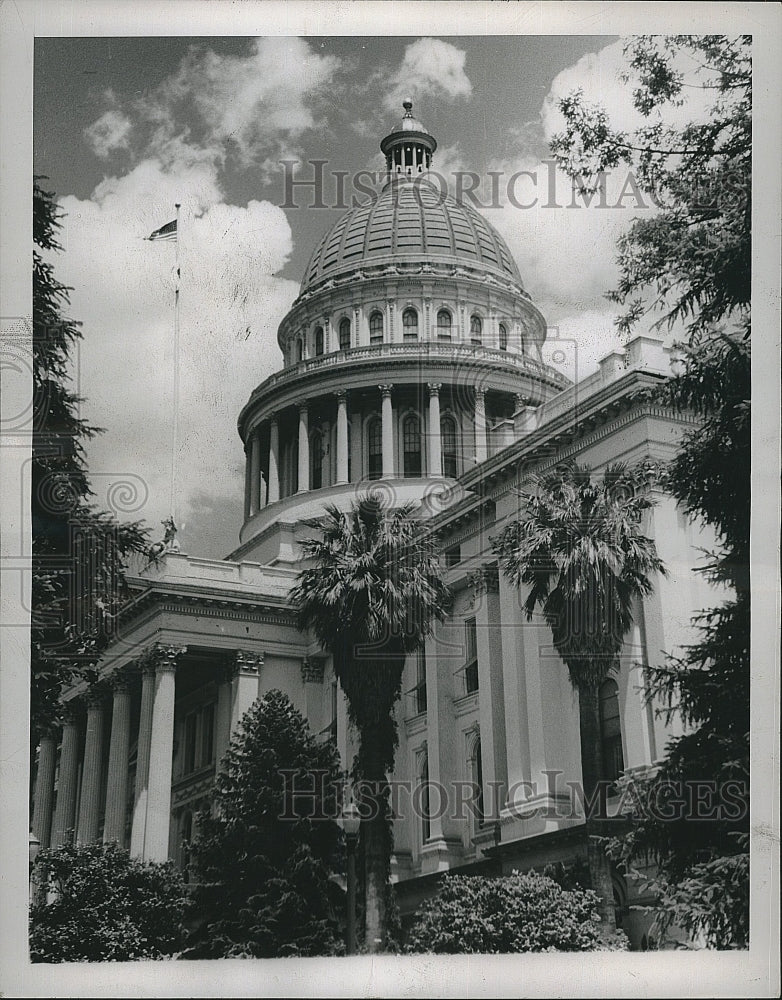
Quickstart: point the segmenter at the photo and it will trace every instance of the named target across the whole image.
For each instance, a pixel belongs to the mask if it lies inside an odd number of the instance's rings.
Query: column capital
[[[384,398],[390,398],[390,397],[395,386],[391,383],[377,385],[379,390]]]
[[[269,414],[268,420],[270,425],[278,425],[278,414],[276,411]]]
[[[439,395],[439,393],[442,387],[442,382],[428,382],[427,386],[430,397]]]
[[[126,670],[120,668],[112,673],[107,679],[109,685],[113,692],[118,693],[127,692],[130,688],[130,678]]]
[[[76,725],[79,719],[81,706],[74,700],[61,705],[58,713],[61,726],[72,725]]]
[[[265,653],[257,651],[235,650],[229,654],[225,667],[225,676],[226,680],[230,680],[238,674],[259,674],[264,664]]]
[[[306,400],[297,404],[299,414],[300,413],[307,413],[309,404]]]
[[[486,389],[482,387],[476,387],[474,388],[476,402],[484,402],[486,393]]]
[[[139,665],[143,672],[153,671],[158,672],[175,672],[178,658],[187,652],[187,646],[180,646],[158,642],[155,642],[144,650],[139,659]]]
[[[301,665],[301,674],[303,683],[322,683],[324,674],[324,669],[325,663],[324,658],[318,657],[303,657]]]
[[[85,702],[88,710],[100,707],[104,704],[106,696],[106,688],[99,682],[88,689],[85,695]]]
[[[340,389],[336,390],[334,394],[339,404],[340,403],[346,403],[348,394],[346,389]]]
[[[522,393],[515,393],[515,397],[517,409],[524,409],[529,405],[530,401],[530,397]]]

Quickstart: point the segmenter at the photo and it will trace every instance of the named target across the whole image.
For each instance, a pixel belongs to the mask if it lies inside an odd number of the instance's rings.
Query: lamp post
[[[33,905],[38,902],[38,888],[36,880],[36,872],[35,867],[37,858],[42,844],[32,831],[29,831],[29,889],[30,901]]]
[[[361,820],[359,810],[353,801],[343,810],[341,824],[346,836],[347,862],[347,932],[346,949],[347,955],[356,955],[356,944],[356,876],[355,857]]]

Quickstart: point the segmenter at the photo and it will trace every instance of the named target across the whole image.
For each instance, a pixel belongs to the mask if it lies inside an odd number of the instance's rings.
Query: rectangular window
[[[471,693],[478,690],[478,672],[477,641],[476,618],[470,618],[465,621],[465,642],[466,650],[465,683],[467,693]]]
[[[427,711],[426,663],[425,649],[422,648],[417,651],[416,668],[416,687],[414,688],[415,704],[416,713],[421,714]]]
[[[190,773],[213,763],[215,750],[214,735],[215,703],[211,702],[198,708],[191,712],[185,717],[183,725],[183,741],[182,774],[186,775]]]
[[[445,564],[448,569],[456,566],[461,562],[461,554],[460,545],[457,544],[452,546],[445,550]]]

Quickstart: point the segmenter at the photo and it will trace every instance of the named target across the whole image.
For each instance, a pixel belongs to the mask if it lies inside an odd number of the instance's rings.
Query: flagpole
[[[179,225],[180,203],[176,203],[175,272],[175,289],[174,338],[173,361],[174,367],[173,390],[172,452],[171,461],[171,485],[170,508],[172,520],[176,523],[176,509],[175,498],[176,482],[178,435],[179,383],[179,342],[180,328],[179,315],[180,281],[179,232]]]

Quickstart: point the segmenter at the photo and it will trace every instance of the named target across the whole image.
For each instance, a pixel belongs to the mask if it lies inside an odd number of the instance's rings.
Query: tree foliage
[[[130,857],[129,852],[116,845],[91,844],[82,846],[66,845],[40,852],[36,867],[42,874],[38,894],[41,898],[30,909],[30,955],[33,962],[125,961],[170,956],[180,951],[183,934],[183,922],[188,906],[187,891],[180,874],[171,863],[146,863]]]
[[[597,894],[590,889],[564,889],[553,878],[533,872],[523,874],[516,872],[504,877],[445,875],[435,896],[420,907],[405,950],[409,953],[461,954],[477,953],[496,954],[554,951],[591,951],[606,948],[602,934]],[[626,940],[621,931],[613,937],[612,945],[617,951],[626,949]]]
[[[211,814],[200,814],[196,836],[190,846],[191,870],[195,882],[194,907],[199,922],[188,940],[185,958],[312,956],[337,953],[340,949],[334,899],[336,887],[328,880],[340,863],[341,833],[336,823],[340,777],[338,754],[332,742],[319,743],[310,732],[306,722],[285,695],[275,689],[257,701],[241,720],[217,777]]]
[[[392,845],[387,774],[393,767],[397,736],[394,707],[399,698],[406,656],[420,647],[436,619],[443,620],[450,596],[441,578],[432,538],[426,533],[411,504],[388,511],[375,499],[364,495],[345,512],[328,505],[324,518],[315,524],[321,535],[302,542],[303,558],[312,563],[302,571],[291,594],[301,629],[311,629],[323,649],[332,653],[335,673],[346,696],[349,715],[358,730],[359,746],[353,774],[359,781],[359,807],[365,817],[361,827],[361,848],[366,868],[365,941],[370,952],[388,946],[389,878]]]
[[[628,865],[652,858],[659,868],[653,885],[661,900],[656,929],[661,932],[674,923],[720,948],[748,944],[749,621],[750,395],[752,84],[750,36],[642,36],[626,43],[627,81],[634,80],[633,101],[646,123],[630,134],[612,129],[605,111],[587,104],[580,92],[562,102],[567,127],[552,146],[566,170],[593,178],[601,170],[623,164],[633,167],[641,187],[653,197],[658,210],[647,218],[634,220],[618,244],[620,281],[609,297],[626,309],[618,319],[619,330],[628,331],[647,315],[658,313],[657,325],[685,324],[678,371],[660,393],[664,402],[700,417],[700,427],[686,435],[668,472],[668,487],[685,509],[715,527],[720,544],[703,571],[733,590],[734,596],[694,618],[698,640],[650,671],[663,712],[676,708],[689,726],[686,734],[669,742],[660,772],[647,782],[645,795],[665,798],[665,789],[683,781],[714,781],[720,789],[730,788],[740,807],[717,821],[701,822],[693,817],[662,823],[641,810],[633,816],[629,835],[613,843],[611,851]],[[679,129],[664,124],[665,109],[686,104],[693,85],[714,94],[708,111]]]
[[[114,633],[112,621],[123,599],[123,568],[126,555],[145,549],[145,533],[139,523],[119,523],[115,517],[91,504],[92,491],[85,460],[84,443],[101,431],[80,416],[81,399],[71,391],[73,351],[81,336],[79,324],[65,315],[70,291],[56,279],[50,256],[61,249],[56,237],[60,215],[54,196],[41,187],[36,177],[33,195],[33,372],[32,517],[31,725],[33,746],[55,718],[61,689],[79,673],[93,667]]]

